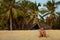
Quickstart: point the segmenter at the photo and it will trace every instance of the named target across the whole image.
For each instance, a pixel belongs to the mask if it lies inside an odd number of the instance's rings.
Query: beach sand
[[[39,37],[39,30],[12,30],[14,31],[2,30],[4,31],[0,31],[0,40],[60,40],[60,30],[45,30],[47,35],[47,37]]]

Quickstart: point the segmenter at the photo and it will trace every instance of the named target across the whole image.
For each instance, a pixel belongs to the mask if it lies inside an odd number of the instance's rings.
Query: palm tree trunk
[[[54,18],[53,19],[54,13],[54,11],[52,11],[50,15],[51,15],[51,18],[50,29],[52,29],[53,22]]]
[[[22,22],[22,30],[24,30],[24,24]]]
[[[13,15],[11,14],[13,14],[12,11],[12,7],[10,7],[10,30],[12,30],[12,19]]]
[[[41,24],[39,22],[37,18],[37,15],[35,15],[35,19],[33,20],[36,20],[36,23],[39,27],[40,29]]]
[[[19,19],[15,19],[19,27],[20,30],[20,24],[18,20]]]
[[[12,18],[10,18],[10,30],[12,30]]]
[[[52,29],[52,20],[50,24],[50,29]]]

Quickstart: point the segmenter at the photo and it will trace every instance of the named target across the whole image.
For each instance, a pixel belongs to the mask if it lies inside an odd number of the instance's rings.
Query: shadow
[[[31,29],[31,30],[35,30],[39,29],[39,27],[37,23],[36,25],[34,25]]]

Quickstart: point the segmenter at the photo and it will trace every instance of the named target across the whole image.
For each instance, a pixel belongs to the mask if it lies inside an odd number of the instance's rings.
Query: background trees
[[[58,23],[60,20],[59,18],[60,16],[58,16],[58,13],[55,12],[55,10],[58,7],[57,5],[60,5],[60,2],[58,1],[58,2],[56,2],[54,0],[52,0],[52,2],[50,1],[47,2],[46,4],[44,4],[44,7],[46,7],[47,8],[47,10],[46,9],[39,9],[38,7],[42,5],[40,3],[37,4],[36,2],[35,3],[32,2],[27,0],[20,0],[20,1],[16,2],[16,0],[3,0],[3,1],[0,1],[0,29],[10,29],[10,30],[21,29],[23,30],[23,29],[30,29],[31,27],[30,25],[32,25],[32,23],[35,23],[39,25],[39,27],[43,26],[43,24],[48,24],[52,30],[52,28],[57,27],[57,25],[59,25],[60,23]],[[46,22],[44,18],[45,16],[47,16],[48,14],[50,14],[50,16],[46,18]],[[39,15],[39,13],[42,13],[42,15]],[[37,18],[38,16],[39,15],[40,19]],[[53,24],[53,22],[56,22]],[[55,26],[56,23],[56,26]],[[42,15],[44,15],[42,16]],[[45,14],[46,13],[46,14]],[[54,26],[54,27],[53,26]]]
[[[47,23],[50,27],[51,29],[52,27],[54,19],[56,19],[57,15],[56,14],[58,13],[55,13],[55,9],[59,6],[56,5],[60,5],[60,1],[58,2],[54,2],[56,1],[52,0],[52,2],[50,1],[46,2],[48,3],[43,5],[46,6],[47,10],[48,8],[48,12],[50,15],[47,19]]]

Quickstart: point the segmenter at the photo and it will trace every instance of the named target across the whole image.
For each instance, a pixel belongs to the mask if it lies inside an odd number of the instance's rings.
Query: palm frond
[[[42,16],[44,17],[48,15],[50,14],[48,13],[47,13]]]
[[[48,10],[43,9],[38,11],[42,14],[43,14],[49,11],[46,11]]]
[[[59,1],[54,4],[59,5],[60,5],[60,1]]]
[[[39,4],[38,2],[38,7],[41,6],[40,2]]]

